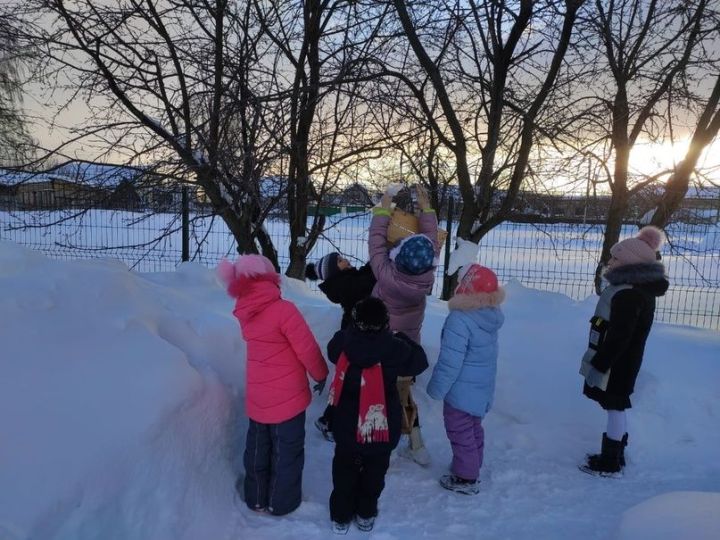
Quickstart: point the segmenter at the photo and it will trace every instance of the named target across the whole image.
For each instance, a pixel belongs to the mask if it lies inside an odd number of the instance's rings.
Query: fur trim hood
[[[627,284],[633,285],[650,283],[664,280],[667,281],[667,277],[665,273],[665,268],[663,264],[659,262],[645,263],[627,265],[623,265],[607,271],[604,275],[605,279],[612,285]]]
[[[483,308],[492,307],[496,307],[503,303],[505,299],[505,291],[503,287],[499,287],[496,291],[488,293],[483,292],[468,294],[455,294],[448,302],[448,308],[452,310],[467,311]]]

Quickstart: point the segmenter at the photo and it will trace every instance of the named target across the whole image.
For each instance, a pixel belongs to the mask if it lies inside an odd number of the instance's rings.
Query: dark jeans
[[[330,497],[330,512],[332,521],[347,523],[356,515],[363,518],[369,518],[377,515],[377,503],[385,485],[385,476],[389,466],[390,452],[377,455],[365,456],[351,452],[345,452],[336,445],[332,468],[333,484],[333,490]]]
[[[276,424],[263,424],[250,420],[247,434],[244,458],[245,471],[244,490],[245,500],[248,507],[255,510],[264,509],[275,515],[283,515],[291,512],[299,506],[301,501],[302,475],[304,461],[305,411],[289,420]]]

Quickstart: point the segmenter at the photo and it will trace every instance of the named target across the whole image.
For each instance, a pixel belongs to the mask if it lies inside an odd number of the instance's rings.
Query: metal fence
[[[0,211],[0,239],[9,240],[46,253],[49,257],[66,259],[107,257],[121,259],[133,270],[141,272],[171,271],[180,263],[182,248],[180,205],[171,212],[110,209],[48,209],[14,208],[6,204]],[[593,276],[602,243],[603,225],[576,223],[529,223],[507,222],[490,232],[482,241],[480,247],[480,262],[494,269],[503,283],[514,279],[526,287],[561,293],[579,301],[593,295]],[[666,322],[720,330],[720,226],[716,223],[675,223],[667,228],[669,243],[663,250],[663,259],[671,280],[671,290],[658,304],[657,319]],[[369,212],[350,214],[341,214],[328,218],[326,230],[308,258],[313,260],[332,250],[340,251],[353,261],[363,264],[367,257],[367,232],[370,220]],[[223,257],[232,257],[236,252],[234,240],[219,217],[205,215],[190,209],[190,260],[212,267]],[[288,263],[288,224],[281,219],[268,220],[265,225],[278,250],[280,266],[284,269]],[[441,253],[434,294],[440,296],[444,269],[444,257]],[[634,234],[638,228],[629,224],[622,231],[623,238]],[[457,229],[454,223],[449,226],[453,232]],[[448,227],[444,219],[440,226]]]

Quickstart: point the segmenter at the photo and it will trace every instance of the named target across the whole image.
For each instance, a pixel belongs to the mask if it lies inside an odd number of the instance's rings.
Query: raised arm
[[[369,256],[369,263],[375,276],[378,281],[389,278],[391,270],[390,266],[389,251],[387,245],[387,231],[391,216],[390,204],[391,200],[391,196],[387,191],[383,196],[380,206],[373,209],[373,217],[370,225],[368,242]]]
[[[429,197],[424,187],[420,185],[416,185],[417,200],[420,211],[420,215],[418,219],[419,223],[419,233],[423,234],[429,237],[433,243],[435,253],[436,257],[440,252],[441,247],[438,241],[438,222],[435,210],[430,206]]]

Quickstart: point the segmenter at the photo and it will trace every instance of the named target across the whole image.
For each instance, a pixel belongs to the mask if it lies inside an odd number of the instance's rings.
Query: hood
[[[426,294],[431,290],[434,283],[436,267],[434,267],[422,274],[416,275],[407,274],[402,272],[393,264],[392,267],[392,274],[394,281],[390,288],[394,288],[398,293],[402,295],[403,291],[408,291],[412,294],[421,292]]]
[[[488,332],[495,332],[501,328],[504,323],[505,318],[504,315],[500,309],[496,307],[488,307],[484,308],[480,308],[472,311],[464,311],[463,314],[471,319],[472,322],[478,327]]]
[[[605,279],[612,285],[627,284],[638,286],[646,290],[655,296],[660,296],[664,295],[670,285],[665,274],[665,269],[663,264],[659,262],[627,265],[623,265],[608,271],[604,274]]]
[[[363,369],[378,364],[382,358],[393,354],[394,348],[394,339],[391,332],[387,330],[376,332],[363,332],[352,326],[345,331],[345,340],[343,349],[348,359],[349,363],[357,366]]]
[[[247,280],[243,293],[237,299],[235,308],[233,312],[236,317],[243,323],[248,321],[271,304],[279,300],[281,296],[279,284],[271,280]]]

